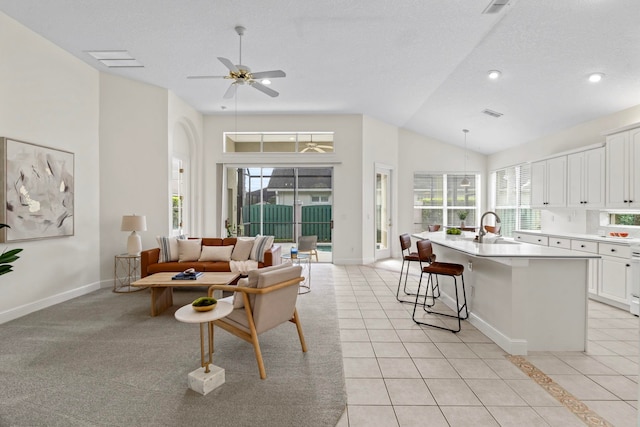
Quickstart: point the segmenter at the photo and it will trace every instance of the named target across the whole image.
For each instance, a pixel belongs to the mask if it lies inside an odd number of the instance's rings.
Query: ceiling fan
[[[327,145],[320,145],[316,143],[312,142],[307,142],[305,148],[300,151],[304,153],[312,150],[316,152],[323,153],[327,152],[324,150],[328,150],[333,151],[333,146]]]
[[[237,87],[241,85],[249,85],[262,92],[272,97],[277,97],[279,93],[260,82],[261,79],[286,77],[285,71],[280,70],[276,70],[257,72],[252,72],[248,66],[242,64],[242,37],[246,29],[241,26],[236,26],[235,30],[240,37],[239,64],[235,65],[231,60],[223,57],[216,58],[225,65],[229,70],[229,74],[224,76],[189,76],[188,79],[210,79],[221,78],[233,80],[231,84],[222,98],[228,99],[233,98],[236,93]]]

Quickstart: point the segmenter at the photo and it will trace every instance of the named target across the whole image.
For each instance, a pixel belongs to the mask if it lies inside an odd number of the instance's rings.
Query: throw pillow
[[[238,238],[236,242],[235,246],[231,255],[231,260],[238,261],[245,261],[249,259],[254,243],[254,238]]]
[[[178,240],[182,240],[186,239],[186,235],[181,235],[177,236],[158,236],[156,237],[160,250],[159,263],[169,262],[173,262],[178,261],[179,257],[178,250]]]
[[[292,265],[288,263],[277,265],[249,271],[247,278],[241,279],[238,281],[237,286],[239,287],[246,286],[244,287],[256,288],[258,284],[259,274],[262,273],[281,269],[286,268]],[[242,292],[234,292],[233,303],[233,308],[244,308],[244,302]],[[249,295],[252,304],[256,295]]]
[[[178,261],[181,262],[197,261],[199,259],[201,252],[201,239],[191,239],[187,240],[178,240],[178,251],[179,257]]]
[[[253,247],[251,252],[250,259],[260,262],[264,262],[264,252],[270,248],[273,244],[274,240],[274,236],[256,236]]]
[[[233,244],[228,246],[202,246],[200,257],[197,261],[230,261],[232,252],[234,248]]]

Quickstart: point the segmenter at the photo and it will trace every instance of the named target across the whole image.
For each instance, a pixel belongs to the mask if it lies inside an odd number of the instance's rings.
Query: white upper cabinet
[[[572,207],[597,208],[604,207],[605,203],[605,148],[599,148],[568,155],[567,158],[567,181],[568,185],[567,206]]]
[[[614,134],[607,136],[606,152],[607,176],[606,182],[607,186],[606,208],[640,208],[640,171],[635,170],[640,167],[640,128],[635,128],[630,130]]]
[[[567,156],[561,156],[541,161],[535,162],[531,164],[531,201],[532,207],[546,208],[557,207],[566,207],[567,203],[566,196]]]

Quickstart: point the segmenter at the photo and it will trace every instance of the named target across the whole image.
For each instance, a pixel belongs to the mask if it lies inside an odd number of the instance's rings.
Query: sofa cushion
[[[284,268],[291,267],[291,264],[281,264],[273,266],[262,268],[258,270],[252,270],[248,272],[247,278],[240,279],[237,284],[238,288],[243,286],[253,288],[257,288],[260,273],[278,270]],[[244,302],[242,292],[235,292],[233,302],[234,308],[244,308]],[[251,303],[255,299],[255,295],[249,295]]]
[[[235,248],[232,246],[202,246],[201,253],[198,261],[230,261],[232,252]]]
[[[162,263],[169,262],[178,261],[179,257],[178,248],[178,240],[183,240],[187,238],[184,234],[179,236],[158,236],[156,237],[160,250],[159,260],[158,262]]]
[[[273,244],[274,240],[274,236],[256,236],[251,252],[250,259],[260,262],[264,262],[264,252],[270,248]]]
[[[236,261],[245,261],[249,259],[254,245],[254,238],[238,238],[234,247],[233,251],[231,255],[231,260]]]
[[[179,255],[178,262],[198,261],[201,253],[201,239],[190,239],[188,240],[178,240],[178,253]]]

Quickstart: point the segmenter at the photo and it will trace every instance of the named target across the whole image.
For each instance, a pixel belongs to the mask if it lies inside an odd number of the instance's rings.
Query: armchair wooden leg
[[[293,316],[293,320],[296,325],[302,349],[303,352],[307,352],[307,348],[300,321],[298,316],[297,309],[295,309],[294,312]]]
[[[251,338],[251,342],[254,348],[255,353],[261,379],[266,379],[266,373],[264,365],[260,347],[258,339],[258,335],[256,329],[252,311],[250,307],[250,303],[248,295],[249,294],[243,293],[243,297],[245,304],[245,312],[247,316]]]

